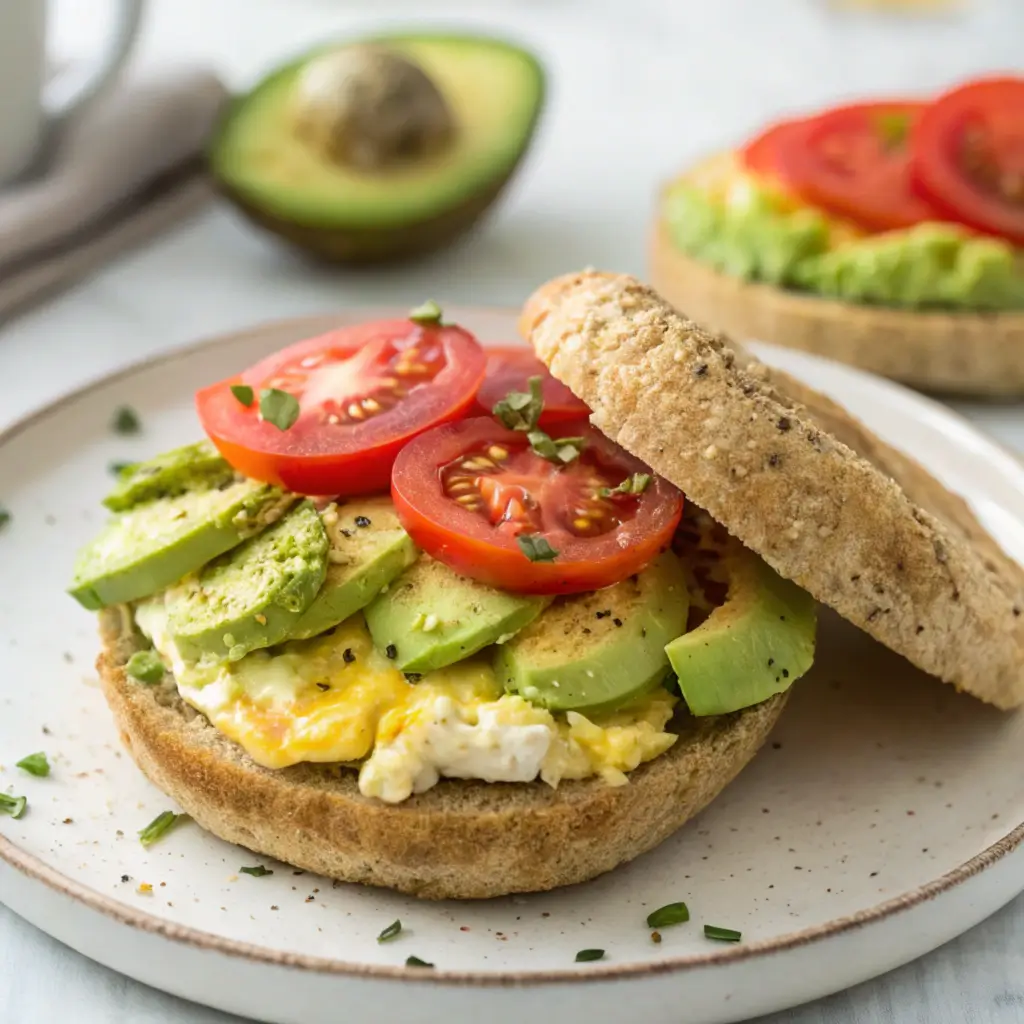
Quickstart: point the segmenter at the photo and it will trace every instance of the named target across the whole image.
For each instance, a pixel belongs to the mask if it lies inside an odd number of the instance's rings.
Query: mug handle
[[[117,19],[104,50],[95,61],[77,61],[65,72],[58,75],[47,84],[43,99],[50,130],[56,129],[76,115],[89,103],[102,93],[115,78],[128,59],[141,27],[144,0],[117,0]]]

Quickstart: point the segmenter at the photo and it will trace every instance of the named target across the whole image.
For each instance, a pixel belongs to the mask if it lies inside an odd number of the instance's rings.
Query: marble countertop
[[[327,0],[152,0],[136,62],[141,66],[192,59],[211,63],[232,86],[242,86],[267,65],[324,37],[393,22],[497,27],[537,48],[552,71],[550,105],[534,150],[504,202],[474,238],[424,264],[368,274],[345,274],[311,267],[250,230],[225,208],[216,206],[145,250],[132,254],[73,289],[0,328],[0,427],[66,390],[123,364],[195,339],[262,320],[380,302],[408,303],[430,295],[442,302],[517,305],[535,285],[555,274],[590,264],[644,275],[647,225],[657,185],[675,169],[745,133],[769,116],[858,93],[923,91],[975,72],[1021,68],[1024,7],[1018,0],[965,0],[960,12],[932,18],[852,14],[825,0],[681,2],[589,0],[455,0],[430,4]],[[906,1024],[1011,1024],[1024,1021],[1024,901],[1019,900],[987,923],[915,964],[817,1004],[766,1019],[762,1024]],[[0,907],[0,1020],[27,1024],[56,1021],[229,1024],[230,1018],[147,989],[77,956]],[[103,28],[92,3],[55,0],[56,45],[67,54],[84,50]],[[961,404],[957,408],[1016,450],[1024,452],[1024,411]]]

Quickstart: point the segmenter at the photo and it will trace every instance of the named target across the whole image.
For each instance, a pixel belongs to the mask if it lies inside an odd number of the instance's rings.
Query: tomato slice
[[[806,201],[849,219],[874,232],[906,228],[925,221],[943,219],[941,213],[916,190],[912,177],[909,141],[924,105],[917,101],[893,100],[857,104],[831,109],[780,134],[775,147],[777,170],[784,183]]]
[[[911,146],[913,174],[918,185],[952,218],[982,231],[1007,238],[1018,245],[1024,245],[1024,77],[1001,77],[977,80],[945,94],[926,109],[921,116]]]
[[[360,324],[301,341],[278,352],[236,376],[198,391],[195,400],[204,430],[227,460],[244,475],[309,495],[345,496],[387,490],[395,457],[405,444],[423,431],[465,415],[485,374],[486,359],[483,350],[472,335],[458,326],[424,325],[401,319]],[[264,389],[278,389],[296,397],[300,415],[285,431],[261,418],[259,396]],[[256,400],[247,408],[231,391],[232,384],[252,387]]]
[[[805,119],[793,119],[775,123],[757,136],[740,150],[740,160],[744,168],[754,173],[769,176],[779,176],[777,150],[792,133],[805,123]]]
[[[551,375],[543,363],[526,346],[491,346],[486,347],[487,361],[487,373],[477,395],[476,410],[480,415],[490,416],[496,403],[503,399],[512,391],[524,392],[528,390],[529,377],[540,376],[543,380],[542,390],[543,408],[539,421],[541,427],[557,423],[589,417],[591,409],[563,384]]]
[[[402,524],[418,546],[459,573],[498,588],[519,593],[564,594],[603,588],[631,576],[669,545],[683,508],[683,495],[667,481],[652,475],[641,493],[602,495],[601,488],[615,488],[636,474],[650,474],[646,466],[584,422],[560,424],[549,432],[552,438],[581,437],[584,445],[578,457],[566,465],[534,454],[523,431],[509,431],[492,418],[478,417],[430,430],[405,447],[396,461],[392,476],[392,497]],[[521,544],[540,550],[541,560],[530,560]],[[545,561],[545,544],[556,556]]]

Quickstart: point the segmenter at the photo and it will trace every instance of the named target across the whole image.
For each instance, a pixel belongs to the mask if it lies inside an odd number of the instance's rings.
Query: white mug
[[[0,185],[10,182],[30,168],[51,132],[78,112],[110,83],[127,60],[140,28],[143,0],[117,0],[118,16],[104,51],[96,60],[74,65],[49,81],[46,50],[47,0],[0,0]]]

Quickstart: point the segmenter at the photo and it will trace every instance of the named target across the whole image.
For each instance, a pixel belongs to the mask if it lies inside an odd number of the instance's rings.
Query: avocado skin
[[[498,591],[476,581],[462,577],[441,563],[423,555],[363,611],[376,648],[384,654],[393,646],[395,667],[403,671],[422,673],[439,669],[466,658],[503,637],[516,633],[535,619],[550,602],[550,598],[515,595]],[[433,629],[424,630],[422,620],[433,615],[437,621]]]
[[[667,644],[666,651],[691,714],[699,717],[732,713],[757,704],[785,691],[812,666],[815,650],[817,607],[814,599],[796,584],[779,576],[760,558],[729,536],[721,549],[721,568],[728,586],[724,603],[714,608],[700,625]]]
[[[239,478],[234,470],[209,442],[203,441],[169,451],[144,462],[132,464],[120,472],[116,486],[103,500],[104,506],[114,512],[124,511],[149,501],[178,495],[193,490],[204,490],[225,485]]]
[[[295,501],[295,497],[268,485],[248,481],[215,493],[193,492],[173,498],[158,499],[114,516],[100,535],[78,553],[69,592],[84,608],[94,611],[110,605],[134,601],[153,594],[173,584],[257,533]],[[197,522],[171,518],[177,511],[201,503],[210,506]],[[113,551],[115,556],[102,555],[96,565],[96,553]]]
[[[208,566],[168,594],[168,630],[183,658],[193,661],[238,661],[251,651],[283,642],[317,595],[327,573],[328,538],[313,502],[304,499],[271,527]]]
[[[231,98],[206,149],[205,162],[218,193],[255,227],[288,244],[291,249],[317,262],[343,266],[371,266],[415,261],[448,246],[477,226],[505,189],[532,148],[536,130],[547,103],[546,71],[534,55],[518,46],[495,38],[453,34],[432,34],[386,33],[343,40],[316,48],[281,66],[245,93]],[[412,39],[480,43],[514,50],[529,61],[536,76],[537,97],[524,141],[514,161],[484,187],[436,214],[399,224],[376,227],[349,225],[324,226],[291,220],[274,214],[245,197],[242,191],[234,187],[219,164],[219,150],[228,125],[251,96],[329,49],[346,44],[388,44]]]
[[[506,689],[552,711],[602,712],[612,710],[661,684],[669,674],[669,661],[663,647],[685,627],[689,606],[687,578],[676,555],[665,551],[637,575],[602,590],[559,598],[527,628],[495,651],[494,670]]]
[[[418,551],[411,539],[400,526],[390,498],[380,497],[347,502],[337,510],[337,522],[329,522],[325,512],[323,517],[331,549],[325,581],[315,599],[289,634],[289,639],[307,639],[332,628],[366,606],[387,585],[416,560]],[[369,519],[370,526],[358,526],[356,519]]]
[[[218,182],[218,192],[227,199],[255,226],[289,245],[296,252],[321,264],[367,266],[412,262],[451,245],[477,225],[504,190],[526,153],[525,148],[519,159],[506,175],[484,191],[439,215],[400,227],[327,229],[290,222],[260,209],[245,199],[224,182]]]

